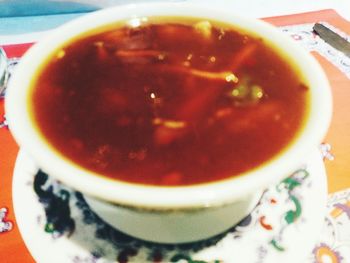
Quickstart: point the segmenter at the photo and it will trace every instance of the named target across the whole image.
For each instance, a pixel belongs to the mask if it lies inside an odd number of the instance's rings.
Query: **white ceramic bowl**
[[[307,159],[309,154],[317,148],[326,133],[331,118],[332,106],[331,94],[327,78],[319,65],[311,55],[274,27],[261,21],[240,17],[232,13],[201,7],[187,3],[150,3],[114,7],[86,15],[59,27],[30,49],[22,59],[13,77],[6,95],[6,112],[10,129],[21,148],[27,152],[44,171],[66,184],[84,193],[92,207],[106,220],[127,233],[149,240],[160,242],[186,242],[205,238],[225,230],[244,217],[256,202],[260,193],[268,186],[286,177]],[[95,28],[121,20],[130,20],[137,21],[144,16],[168,16],[195,17],[220,21],[237,26],[245,31],[261,36],[294,65],[310,88],[311,100],[309,114],[306,124],[296,139],[284,152],[265,164],[240,176],[213,183],[182,187],[162,187],[138,185],[114,181],[86,171],[58,154],[41,136],[34,127],[32,119],[28,111],[28,93],[31,81],[40,66],[53,51],[75,36]],[[159,227],[159,221],[167,222],[161,232],[170,232],[162,236],[154,237],[154,227]],[[189,234],[182,234],[181,226],[204,225]],[[214,220],[220,221],[221,227],[213,227]],[[223,219],[230,214],[236,214],[235,218]],[[212,224],[209,231],[207,225],[209,220]],[[174,236],[174,232],[178,232],[178,236]]]

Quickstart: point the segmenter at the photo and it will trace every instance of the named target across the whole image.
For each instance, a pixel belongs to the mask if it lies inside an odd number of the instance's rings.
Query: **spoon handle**
[[[8,84],[8,81],[17,63],[19,62],[20,58],[12,58],[8,59],[4,50],[0,47],[0,99],[4,99],[6,89]],[[0,120],[0,128],[2,128],[7,127],[7,123],[6,118],[4,115]]]
[[[0,97],[2,97],[7,84],[8,78],[8,60],[5,52],[0,46]]]
[[[350,42],[349,42],[344,38],[339,35],[327,27],[322,24],[318,23],[316,23],[313,28],[314,31],[326,42],[334,48],[340,51],[346,55],[346,56],[350,57]]]
[[[5,95],[5,91],[7,87],[8,83],[9,80],[13,71],[13,70],[20,60],[20,57],[8,58],[4,50],[0,47],[0,98],[3,98]]]

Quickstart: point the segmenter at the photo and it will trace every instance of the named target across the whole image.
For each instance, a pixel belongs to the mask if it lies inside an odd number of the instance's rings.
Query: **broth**
[[[260,38],[251,36],[232,27],[215,22],[181,18],[163,20],[149,18],[148,22],[137,26],[123,25],[112,25],[81,36],[66,44],[52,55],[34,79],[32,90],[32,112],[39,129],[48,142],[63,155],[82,167],[113,179],[139,184],[177,186],[206,183],[233,177],[257,167],[271,160],[285,149],[298,134],[307,115],[308,89],[291,65]]]

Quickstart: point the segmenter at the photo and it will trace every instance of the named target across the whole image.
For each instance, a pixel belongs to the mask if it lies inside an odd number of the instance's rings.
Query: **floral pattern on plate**
[[[302,262],[312,251],[322,227],[326,202],[326,176],[321,155],[317,151],[306,165],[295,172],[288,178],[266,190],[259,203],[251,213],[237,225],[228,231],[210,239],[194,243],[175,245],[158,244],[142,241],[126,235],[106,224],[87,205],[82,194],[62,185],[37,169],[30,159],[20,152],[15,169],[13,187],[13,194],[17,221],[24,240],[37,262],[95,262],[99,263],[116,262],[238,262],[256,263],[269,262]]]
[[[350,262],[350,189],[349,189],[335,193],[329,196],[327,207],[327,215],[324,224],[319,243],[316,245],[310,258],[310,263],[313,258],[313,262],[322,263],[343,263]]]

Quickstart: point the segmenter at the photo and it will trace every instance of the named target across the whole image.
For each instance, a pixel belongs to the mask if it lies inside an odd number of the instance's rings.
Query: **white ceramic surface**
[[[259,201],[262,195],[262,190],[234,202],[222,206],[214,207],[206,207],[198,209],[189,209],[169,211],[144,211],[126,207],[119,207],[116,209],[115,205],[85,196],[85,199],[93,211],[97,213],[104,221],[130,235],[148,241],[166,243],[183,243],[197,241],[209,238],[225,231],[231,228],[249,214]]]
[[[258,198],[258,193],[282,179],[299,167],[302,163],[321,142],[330,122],[331,114],[331,95],[327,79],[320,66],[311,55],[274,27],[261,21],[235,16],[228,12],[186,4],[155,4],[149,5],[130,5],[102,11],[82,17],[58,28],[28,51],[22,59],[13,77],[6,100],[6,112],[10,129],[21,148],[25,150],[44,171],[65,184],[90,196],[122,206],[133,207],[132,212],[112,206],[119,218],[124,218],[118,224],[113,220],[117,215],[108,216],[105,203],[103,212],[100,205],[93,204],[95,210],[108,221],[130,234],[150,240],[161,242],[184,242],[196,240],[220,233],[235,224],[248,213]],[[264,37],[266,42],[274,46],[295,66],[310,89],[310,112],[305,126],[291,145],[275,158],[255,169],[240,176],[213,183],[183,187],[159,187],[130,184],[102,177],[75,164],[60,154],[45,141],[33,124],[28,107],[28,84],[43,61],[58,47],[69,39],[84,31],[119,20],[141,21],[143,17],[165,15],[172,16],[195,16],[222,21],[236,25],[245,31],[256,33]],[[160,227],[159,221],[164,221],[163,236],[155,236],[151,233]],[[198,236],[188,235],[186,229],[192,228],[196,223],[201,226],[196,232]],[[137,229],[139,219],[144,223],[139,229],[149,228],[148,233]],[[226,222],[216,222],[217,217],[225,218]],[[226,218],[235,210],[236,218]],[[211,229],[206,228],[208,224],[212,225]],[[155,210],[159,210],[155,218]],[[192,210],[197,210],[195,216]],[[199,224],[198,218],[203,219]],[[172,231],[178,234],[173,236]],[[178,220],[181,216],[184,220]],[[165,230],[171,230],[168,234]]]
[[[162,209],[209,206],[230,203],[247,195],[263,189],[272,183],[281,179],[294,170],[321,142],[328,127],[331,115],[331,96],[327,79],[318,63],[311,55],[273,27],[262,22],[234,16],[229,12],[216,11],[212,8],[203,8],[180,3],[176,5],[158,4],[140,6],[132,5],[106,10],[82,17],[55,30],[46,38],[37,44],[26,53],[15,73],[8,92],[5,106],[10,128],[19,145],[31,155],[41,168],[68,185],[92,196],[119,204],[156,209]],[[218,182],[188,187],[175,187],[171,188],[134,185],[108,180],[84,169],[63,158],[47,143],[35,129],[26,105],[28,93],[25,88],[43,59],[47,57],[53,50],[68,38],[75,35],[79,32],[93,28],[99,25],[122,19],[133,17],[137,19],[144,16],[161,14],[205,17],[242,25],[249,31],[257,31],[276,46],[283,47],[285,55],[301,72],[311,90],[310,116],[305,127],[293,144],[275,159],[248,173],[234,178]],[[83,175],[84,180],[80,180]]]
[[[315,262],[315,256],[312,251],[320,234],[324,219],[327,195],[326,175],[323,163],[319,153],[314,153],[310,160],[290,177],[282,182],[269,188],[264,194],[259,204],[246,219],[234,228],[219,236],[202,242],[183,245],[167,245],[144,242],[124,235],[109,226],[93,213],[82,199],[80,195],[68,188],[64,187],[53,180],[49,180],[42,187],[47,193],[51,192],[60,200],[69,200],[70,213],[68,219],[64,217],[64,224],[58,224],[61,230],[55,230],[47,219],[44,208],[51,208],[41,195],[41,204],[38,200],[38,196],[33,190],[33,176],[38,171],[33,161],[21,150],[16,163],[13,184],[13,196],[15,212],[19,229],[26,244],[36,261],[46,263],[90,262],[101,263],[129,260],[128,262],[180,262],[180,258],[190,260],[201,260],[205,262],[213,262],[217,259],[221,262],[261,263],[290,262]],[[69,199],[64,199],[62,194],[66,190],[70,195]],[[56,217],[56,223],[61,223],[57,220],[67,214],[67,212]]]

